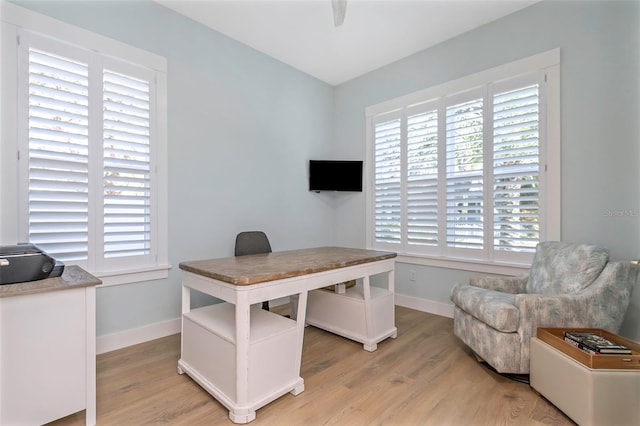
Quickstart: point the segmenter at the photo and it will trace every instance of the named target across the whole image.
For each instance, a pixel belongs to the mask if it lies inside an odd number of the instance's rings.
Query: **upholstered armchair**
[[[529,339],[536,336],[537,327],[555,327],[600,328],[617,333],[623,320],[636,279],[637,269],[631,262],[609,262],[607,250],[591,245],[556,242],[543,242],[538,245],[531,268],[528,275],[507,278],[487,277],[472,280],[468,285],[456,284],[452,290],[451,299],[455,306],[454,315],[454,333],[482,359],[500,373],[529,374]]]

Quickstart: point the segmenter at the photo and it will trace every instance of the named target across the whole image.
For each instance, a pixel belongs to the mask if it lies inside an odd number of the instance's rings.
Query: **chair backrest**
[[[637,282],[638,276],[638,266],[632,262],[626,261],[613,261],[608,263],[593,285],[586,290],[591,291],[598,292],[598,297],[593,298],[589,305],[582,313],[589,321],[583,327],[592,328],[601,328],[615,332],[619,331],[622,324],[630,302],[632,294]]]
[[[526,292],[534,294],[564,294],[577,292],[592,284],[602,271],[608,262],[608,250],[593,245],[558,242],[543,242],[538,244],[526,286]]]
[[[272,251],[269,241],[265,233],[261,231],[246,231],[240,233],[236,236],[235,249],[235,256],[240,256],[253,254],[268,253]]]

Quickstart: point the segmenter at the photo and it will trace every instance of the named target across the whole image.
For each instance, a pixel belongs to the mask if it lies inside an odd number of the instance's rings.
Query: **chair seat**
[[[484,289],[469,285],[462,285],[458,284],[453,289],[451,298],[454,304],[462,310],[491,327],[502,332],[508,333],[517,331],[519,322],[519,311],[515,304],[516,295],[507,293]]]

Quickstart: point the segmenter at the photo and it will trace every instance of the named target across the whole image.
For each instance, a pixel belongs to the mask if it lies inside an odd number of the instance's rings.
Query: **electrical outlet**
[[[414,270],[409,270],[409,281],[414,282],[416,281],[416,271]]]

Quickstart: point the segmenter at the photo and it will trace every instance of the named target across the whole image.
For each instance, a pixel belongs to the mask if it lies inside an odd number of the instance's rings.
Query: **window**
[[[372,161],[368,196],[370,208],[368,232],[372,248],[392,250],[405,255],[464,261],[510,264],[529,263],[539,240],[559,237],[559,143],[557,133],[547,118],[552,113],[552,124],[557,121],[558,107],[548,99],[557,99],[557,63],[544,67],[530,67],[541,59],[536,58],[483,73],[369,108],[367,114],[369,130],[368,147]],[[557,53],[542,56],[553,60]]]
[[[165,277],[167,268],[166,219],[166,131],[160,123],[166,123],[166,109],[163,103],[166,91],[166,75],[155,67],[137,63],[130,57],[135,48],[125,47],[126,60],[89,47],[85,48],[26,30],[17,30],[17,56],[18,104],[17,127],[19,157],[18,202],[18,240],[32,242],[66,264],[77,264],[112,283],[130,282]],[[105,40],[97,36],[103,45]]]

